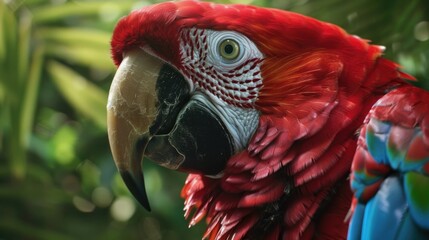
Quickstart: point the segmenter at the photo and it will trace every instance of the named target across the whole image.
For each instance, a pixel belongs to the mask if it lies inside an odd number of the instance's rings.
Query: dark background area
[[[106,103],[108,90],[115,68],[110,58],[109,43],[112,31],[118,19],[132,10],[157,1],[122,1],[12,0],[0,0],[0,239],[50,239],[54,240],[79,239],[140,239],[151,240],[200,239],[205,224],[189,229],[183,217],[183,201],[179,196],[186,174],[174,172],[145,162],[145,174],[148,193],[153,210],[150,214],[137,204],[128,191],[117,173],[109,149],[106,131]],[[371,39],[374,44],[386,46],[385,56],[401,64],[404,71],[419,78],[419,85],[429,90],[429,0],[364,0],[354,1],[332,0],[249,0],[244,1],[217,1],[227,3],[245,3],[291,10],[339,25],[351,33],[366,39]]]

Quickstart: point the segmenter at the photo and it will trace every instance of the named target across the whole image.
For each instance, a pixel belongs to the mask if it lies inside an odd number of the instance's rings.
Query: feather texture
[[[413,87],[402,87],[387,94],[375,104],[366,120],[359,139],[359,146],[353,161],[351,183],[356,199],[351,207],[354,212],[349,233],[349,239],[425,239],[429,238],[429,174],[428,170],[429,162],[428,122],[429,116],[429,93]]]
[[[182,72],[184,67],[180,57],[179,43],[180,33],[189,29],[207,29],[217,31],[235,31],[249,38],[263,55],[260,74],[263,82],[254,104],[243,107],[255,109],[260,113],[258,127],[245,148],[239,150],[228,160],[222,175],[215,179],[199,174],[190,174],[181,193],[185,201],[185,217],[189,219],[191,226],[205,219],[208,225],[204,238],[216,240],[233,239],[345,239],[349,222],[343,222],[352,197],[347,180],[354,154],[352,185],[357,195],[354,219],[365,219],[365,208],[360,202],[372,199],[382,185],[398,186],[396,177],[385,183],[385,178],[391,173],[390,160],[400,167],[418,169],[419,175],[404,175],[406,187],[403,194],[414,200],[403,225],[412,229],[414,219],[424,219],[428,216],[416,214],[417,209],[426,209],[427,205],[417,197],[422,189],[414,187],[416,182],[425,182],[429,167],[425,160],[427,152],[418,150],[429,142],[429,133],[427,111],[428,107],[418,101],[412,106],[403,97],[414,99],[419,97],[407,94],[412,90],[404,80],[415,79],[397,69],[398,65],[381,57],[383,49],[346,32],[337,26],[291,12],[243,5],[226,5],[195,1],[179,1],[159,4],[134,12],[119,22],[112,39],[112,53],[115,63],[119,65],[125,52],[133,48],[144,48]],[[401,140],[393,137],[389,140],[384,136],[391,131],[407,137],[406,148]],[[351,234],[359,234],[363,226],[361,221],[353,220]],[[370,109],[377,102],[365,124],[358,139],[356,135]],[[412,129],[420,125],[419,135]],[[378,150],[380,144],[390,152]],[[376,207],[371,214],[378,215]],[[392,143],[388,148],[386,142]]]

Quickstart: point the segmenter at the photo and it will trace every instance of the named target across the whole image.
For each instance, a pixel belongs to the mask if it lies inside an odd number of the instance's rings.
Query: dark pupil
[[[229,44],[225,46],[224,50],[226,54],[232,54],[234,49],[233,50],[233,46],[230,44]]]

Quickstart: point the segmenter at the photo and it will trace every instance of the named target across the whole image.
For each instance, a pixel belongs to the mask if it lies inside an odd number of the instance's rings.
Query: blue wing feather
[[[362,239],[361,234],[362,236],[363,221],[365,210],[366,204],[358,203],[355,208],[353,216],[350,222],[349,227],[347,239],[350,240],[360,240]]]
[[[425,239],[429,239],[429,229],[425,229],[418,225],[414,219],[410,214],[409,209],[409,204],[404,192],[403,180],[398,174],[385,179],[377,193],[372,199],[365,204],[359,203],[356,207],[349,227],[348,240],[376,240],[380,239],[389,240],[416,239],[414,240]],[[428,218],[425,222],[429,222]]]
[[[355,194],[354,212],[349,226],[348,239],[353,240],[376,240],[429,239],[429,142],[428,127],[429,95],[425,93],[411,93],[413,97],[399,97],[393,92],[374,106],[361,132],[358,144],[359,148],[355,155],[352,169],[351,186]],[[409,116],[408,123],[404,124],[396,120],[396,116]],[[421,107],[417,113],[409,110],[417,109],[416,105]],[[396,105],[399,100],[402,105]]]
[[[365,205],[361,204],[364,209],[363,216],[356,216],[361,219],[355,219],[356,215],[353,215],[352,222],[361,221],[361,239],[395,239],[396,232],[401,228],[402,217],[407,210],[407,206],[402,187],[401,181],[398,176],[391,176],[384,181],[376,195],[369,201]],[[389,231],[380,231],[380,229],[385,229]],[[358,230],[352,230],[355,232]]]

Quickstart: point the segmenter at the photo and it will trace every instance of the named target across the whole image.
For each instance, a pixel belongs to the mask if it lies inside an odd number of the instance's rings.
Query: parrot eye
[[[263,56],[253,42],[245,36],[240,33],[232,31],[223,31],[203,30],[207,34],[206,38],[198,37],[202,42],[197,44],[195,43],[196,48],[205,44],[208,51],[194,51],[194,56],[190,56],[190,58],[197,56],[201,53],[207,53],[207,56],[201,56],[202,59],[206,58],[208,65],[215,66],[218,71],[229,71],[236,70],[236,68],[244,66],[248,60],[261,57]],[[184,51],[193,51],[194,48],[189,47],[189,50],[184,49]]]
[[[219,48],[220,55],[226,60],[233,60],[237,59],[240,54],[240,49],[239,45],[235,40],[229,39],[225,39],[220,43]]]

